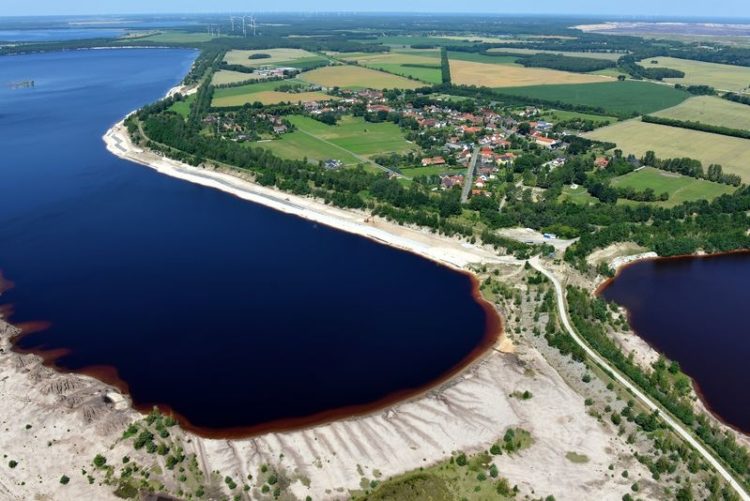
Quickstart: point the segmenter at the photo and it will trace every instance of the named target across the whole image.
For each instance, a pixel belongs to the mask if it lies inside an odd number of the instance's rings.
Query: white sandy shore
[[[425,230],[402,226],[369,216],[362,211],[348,210],[331,206],[314,199],[291,194],[257,184],[229,173],[192,166],[146,151],[132,143],[123,122],[118,122],[103,137],[108,150],[118,157],[150,167],[162,174],[226,192],[243,199],[343,231],[367,238],[403,250],[411,252],[453,268],[464,269],[470,264],[483,263],[521,264],[518,260],[509,256],[499,256],[492,250],[455,239],[439,236]]]

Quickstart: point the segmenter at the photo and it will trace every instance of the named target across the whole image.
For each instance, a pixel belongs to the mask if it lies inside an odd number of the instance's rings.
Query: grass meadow
[[[649,167],[645,167],[637,171],[612,179],[612,186],[619,187],[631,187],[639,192],[649,188],[653,189],[656,194],[667,192],[670,197],[666,202],[650,202],[662,206],[671,207],[687,201],[704,200],[712,200],[721,195],[731,193],[737,188],[731,186],[685,176]],[[634,203],[622,200],[621,202]]]

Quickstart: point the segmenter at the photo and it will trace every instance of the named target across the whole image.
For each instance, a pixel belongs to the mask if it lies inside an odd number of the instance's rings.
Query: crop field
[[[647,68],[669,68],[685,72],[685,77],[677,79],[665,79],[665,81],[687,85],[709,85],[719,90],[750,93],[750,68],[746,67],[697,61],[666,57],[657,57],[640,61],[641,65]]]
[[[669,199],[664,202],[650,202],[661,206],[672,207],[687,201],[704,200],[712,200],[721,195],[731,193],[736,189],[732,186],[694,178],[649,167],[645,167],[637,171],[612,179],[612,186],[619,187],[630,187],[638,191],[642,191],[648,188],[652,188],[657,195],[664,192],[669,193]]]
[[[214,85],[233,84],[246,81],[259,79],[259,76],[254,73],[246,73],[228,70],[221,70],[213,74],[212,83]]]
[[[750,130],[750,107],[742,104],[711,96],[698,96],[689,99],[674,107],[666,109],[654,114],[656,116],[686,121],[695,121],[707,124],[745,130]]]
[[[381,89],[403,88],[408,89],[423,87],[424,83],[380,71],[352,65],[340,65],[320,68],[306,72],[299,77],[306,81],[324,87],[337,87],[352,89],[362,89],[366,88]]]
[[[345,116],[337,125],[331,126],[303,116],[291,116],[290,121],[297,127],[296,131],[283,135],[280,139],[256,143],[255,145],[269,149],[283,158],[298,159],[307,158],[314,161],[338,159],[348,166],[369,162],[367,156],[389,152],[406,152],[417,148],[405,140],[399,127],[391,123],[369,123],[360,118]]]
[[[493,48],[486,51],[489,53],[507,53],[523,55],[544,54],[562,54],[563,56],[574,57],[582,57],[596,59],[600,59],[616,61],[625,54],[619,53],[593,52],[566,52],[528,48]]]
[[[750,140],[679,128],[641,122],[640,120],[628,120],[584,134],[589,139],[614,142],[626,155],[631,153],[640,156],[652,149],[658,158],[679,158],[688,157],[700,160],[706,169],[710,164],[721,164],[725,173],[739,174],[744,182],[750,181]]]
[[[429,83],[436,84],[442,81],[439,53],[433,50],[416,51],[405,51],[393,51],[386,53],[364,54],[366,53],[342,54],[339,58],[346,61],[355,61],[362,66],[420,80]]]
[[[608,113],[619,115],[628,115],[652,113],[656,111],[675,106],[691,96],[688,93],[665,85],[660,85],[648,82],[624,81],[610,81],[602,83],[595,83],[575,85],[541,85],[508,89],[502,91],[505,93],[552,101],[557,101],[573,105],[585,105],[604,109]]]
[[[472,85],[498,88],[503,87],[513,87],[555,84],[570,84],[609,81],[608,77],[575,73],[539,68],[527,68],[518,66],[480,63],[451,59],[450,64],[453,83],[460,85]]]
[[[301,49],[279,48],[274,49],[254,50],[232,50],[227,53],[224,60],[229,64],[235,64],[250,67],[273,66],[292,66],[299,65],[304,68],[311,63],[317,63],[326,60],[321,56]],[[256,59],[250,59],[250,55],[266,54],[272,57]]]
[[[308,83],[297,79],[287,79],[282,81],[272,81],[248,84],[241,86],[217,89],[214,94],[212,106],[219,107],[239,106],[249,103],[260,102],[264,104],[274,104],[282,102],[307,102],[311,101],[332,99],[332,97],[321,92],[307,92],[291,93],[275,91],[281,85],[309,85]]]
[[[152,42],[171,43],[194,43],[207,42],[213,39],[213,37],[207,33],[201,32],[192,32],[171,31],[167,32],[159,33],[142,38],[142,40],[147,40]]]

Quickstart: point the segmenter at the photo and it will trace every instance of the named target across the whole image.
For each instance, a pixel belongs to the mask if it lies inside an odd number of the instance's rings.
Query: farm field
[[[573,105],[584,105],[601,108],[607,113],[618,115],[628,115],[652,113],[656,111],[675,106],[690,97],[689,93],[666,86],[647,82],[625,81],[609,81],[602,83],[595,83],[575,85],[542,85],[523,87],[518,87],[501,91],[504,93],[560,102]]]
[[[326,61],[323,57],[313,53],[301,49],[279,48],[274,49],[254,50],[232,50],[227,53],[224,60],[229,64],[235,64],[249,67],[274,66],[293,66],[297,65],[304,69],[310,64]],[[250,59],[250,55],[267,54],[272,57],[257,59]]]
[[[347,61],[355,61],[362,66],[420,80],[424,82],[436,84],[442,82],[439,53],[433,50],[419,51],[393,51],[386,53],[364,54],[366,53],[342,54],[337,58]]]
[[[688,157],[700,160],[706,169],[710,164],[721,164],[725,173],[739,174],[744,182],[750,181],[750,140],[691,130],[641,122],[640,120],[627,120],[583,135],[590,139],[613,142],[626,154],[644,155],[646,151],[653,150],[658,158],[677,158]]]
[[[496,88],[503,87],[515,87],[550,84],[570,84],[600,82],[611,80],[606,77],[566,72],[548,69],[536,68],[526,68],[518,66],[490,64],[450,59],[450,65],[453,84],[483,86]]]
[[[248,84],[235,87],[216,89],[211,106],[218,107],[238,106],[258,101],[264,104],[273,104],[283,102],[305,102],[317,100],[325,100],[332,99],[332,97],[322,92],[306,92],[294,93],[280,92],[275,90],[281,85],[309,85],[308,83],[298,79],[288,79],[281,81],[272,81]]]
[[[423,87],[424,83],[380,71],[352,65],[340,65],[320,68],[306,72],[299,77],[310,83],[326,87],[336,87],[352,89],[361,89],[365,88],[382,89],[400,88],[411,89]]]
[[[689,99],[674,107],[666,109],[654,114],[655,116],[687,121],[695,121],[707,124],[745,130],[750,130],[750,107],[713,96],[698,96]]]
[[[650,167],[645,167],[637,171],[612,179],[612,186],[619,187],[630,187],[638,191],[651,187],[657,195],[666,192],[670,195],[666,202],[649,202],[658,205],[668,207],[672,207],[687,201],[704,200],[712,200],[721,195],[731,193],[737,188],[731,186],[700,179],[693,178],[670,172],[664,171]],[[620,202],[633,203],[643,203],[624,200]]]
[[[220,70],[214,74],[212,80],[212,85],[218,85],[233,84],[246,81],[259,79],[258,75],[254,73],[246,73],[229,70]]]
[[[522,55],[545,54],[562,54],[563,56],[576,57],[583,57],[595,59],[600,59],[616,61],[625,54],[619,53],[591,52],[566,52],[528,48],[493,48],[486,51],[489,53],[509,53]]]
[[[666,57],[657,57],[640,61],[641,65],[647,68],[669,68],[685,72],[685,77],[677,79],[664,79],[671,83],[679,83],[685,85],[709,85],[719,90],[728,91],[750,93],[750,68],[746,67],[697,61]]]
[[[269,149],[283,158],[298,159],[307,158],[312,161],[321,161],[331,159],[338,159],[348,166],[369,162],[367,156],[390,152],[406,152],[417,148],[405,140],[398,125],[390,123],[369,123],[358,117],[344,116],[336,126],[324,124],[308,117],[300,116],[292,116],[288,118],[298,130],[284,135],[278,140],[254,143],[258,146]]]

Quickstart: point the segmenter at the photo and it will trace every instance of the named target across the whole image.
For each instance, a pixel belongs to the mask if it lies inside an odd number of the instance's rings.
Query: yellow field
[[[235,83],[259,79],[258,75],[254,73],[246,73],[227,70],[220,70],[214,74],[212,81],[212,85],[232,84]]]
[[[254,50],[232,50],[227,53],[224,60],[229,64],[234,64],[252,67],[256,67],[276,64],[282,62],[290,62],[297,59],[310,58],[315,58],[317,55],[301,49],[279,48],[274,49]],[[269,54],[271,58],[255,59],[248,59],[252,54]]]
[[[750,93],[750,68],[723,64],[708,63],[704,62],[666,57],[657,57],[640,61],[641,65],[647,68],[669,68],[685,72],[685,77],[678,79],[664,79],[671,83],[679,83],[685,85],[709,85],[719,90]],[[658,64],[652,64],[652,60],[658,62]]]
[[[452,83],[460,85],[471,85],[491,87],[509,87],[554,84],[570,84],[600,82],[612,81],[613,79],[604,76],[574,73],[540,68],[527,68],[515,66],[489,64],[454,60],[450,60]]]
[[[655,116],[687,121],[695,121],[711,125],[722,126],[737,129],[750,130],[750,107],[713,96],[698,96],[689,99],[676,106],[654,113]]]
[[[386,89],[393,88],[399,88],[412,89],[424,86],[424,83],[411,80],[379,71],[352,65],[340,65],[320,68],[300,74],[299,78],[311,83],[325,87],[358,88]]]
[[[249,103],[260,102],[265,105],[277,104],[282,102],[303,103],[305,102],[329,100],[333,98],[326,94],[319,92],[288,93],[276,91],[263,91],[253,93],[234,96],[230,96],[215,98],[211,105],[216,107],[239,106]]]
[[[558,51],[520,48],[493,48],[486,51],[489,53],[508,53],[524,55],[543,54],[562,54],[563,56],[576,57],[583,57],[595,59],[602,59],[616,61],[625,54],[619,53],[608,53],[586,52],[564,52]]]
[[[631,153],[641,157],[646,151],[653,150],[658,158],[677,158],[688,157],[700,160],[706,169],[710,164],[721,164],[724,172],[740,175],[744,182],[750,181],[750,140],[642,122],[637,119],[617,123],[585,134],[586,138],[602,141],[612,142],[627,155]]]

